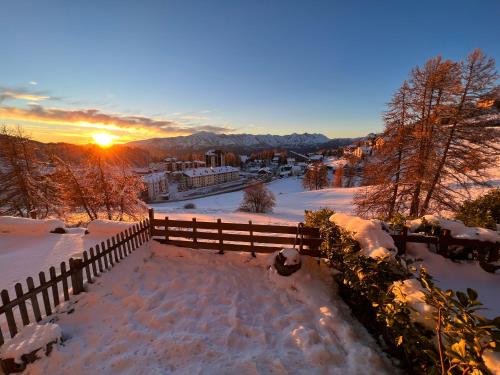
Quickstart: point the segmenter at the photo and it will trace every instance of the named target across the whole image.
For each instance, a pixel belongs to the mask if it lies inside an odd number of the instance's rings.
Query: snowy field
[[[26,224],[20,224],[27,219],[17,219],[18,223],[14,226],[6,226],[0,219],[0,289],[7,289],[12,299],[14,295],[14,285],[19,282],[26,288],[25,279],[30,276],[34,278],[36,284],[38,284],[38,273],[43,270],[48,278],[49,267],[54,266],[59,274],[59,266],[62,261],[67,262],[70,257],[81,256],[83,251],[104,241],[130,225],[119,223],[111,225],[105,221],[98,221],[91,226],[91,233],[85,235],[85,228],[66,228],[67,234],[49,233],[49,230],[40,231],[40,225],[30,223]]]
[[[304,220],[304,211],[328,207],[332,208],[339,212],[352,213],[352,197],[358,188],[331,188],[315,191],[303,191],[302,180],[295,177],[291,177],[274,181],[266,185],[276,196],[276,206],[272,213],[260,214],[255,214],[237,211],[245,192],[240,191],[180,202],[154,204],[150,205],[155,211],[156,217],[161,218],[168,216],[173,219],[190,219],[194,216],[200,220],[215,220],[220,217],[223,221],[240,222],[244,223],[251,219],[254,223],[269,224],[277,224],[296,223]],[[184,205],[191,202],[195,204],[196,209],[183,209]]]
[[[65,340],[64,344],[53,351],[50,356],[27,366],[26,374],[217,374],[382,374],[395,372],[370,335],[351,316],[345,305],[333,291],[334,285],[328,268],[311,259],[306,260],[301,270],[287,279],[268,268],[269,255],[252,258],[250,254],[230,253],[221,256],[212,251],[182,249],[150,242],[135,252],[92,285],[89,292],[76,297],[74,302],[65,306],[62,310],[76,309],[72,314],[58,313],[55,323],[60,326]]]

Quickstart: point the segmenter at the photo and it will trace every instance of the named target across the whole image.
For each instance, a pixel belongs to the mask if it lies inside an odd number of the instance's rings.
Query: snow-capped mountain
[[[127,145],[142,148],[169,149],[202,149],[220,147],[231,148],[264,148],[307,147],[316,146],[327,143],[331,140],[323,134],[311,134],[307,133],[301,134],[294,133],[289,135],[273,135],[269,134],[265,135],[243,134],[219,134],[208,132],[201,132],[186,136],[182,136],[166,138],[155,138],[131,142]]]

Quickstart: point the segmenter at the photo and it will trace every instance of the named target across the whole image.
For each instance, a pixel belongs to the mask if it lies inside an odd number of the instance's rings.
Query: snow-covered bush
[[[489,373],[483,358],[484,350],[492,349],[500,333],[499,318],[494,321],[488,321],[478,315],[476,311],[481,305],[477,298],[477,293],[471,290],[466,293],[441,290],[432,283],[432,279],[424,270],[415,278],[416,268],[409,259],[402,259],[397,255],[373,256],[378,254],[367,250],[383,245],[390,247],[390,241],[379,233],[384,231],[376,222],[367,223],[359,222],[354,218],[336,214],[330,219],[324,210],[306,213],[305,225],[318,227],[323,241],[321,248],[332,266],[338,270],[335,275],[341,296],[351,308],[354,314],[383,344],[390,354],[400,359],[409,372],[421,374],[434,373],[468,373],[485,374]],[[349,232],[358,230],[358,233]]]

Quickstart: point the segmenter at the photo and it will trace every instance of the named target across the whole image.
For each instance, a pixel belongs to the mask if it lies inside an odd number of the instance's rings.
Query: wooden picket
[[[44,317],[51,315],[61,303],[59,285],[61,285],[64,301],[70,300],[70,294],[75,295],[84,291],[85,284],[92,283],[95,278],[127,256],[150,238],[150,224],[148,218],[138,224],[131,227],[109,240],[106,247],[104,242],[89,249],[89,251],[84,251],[81,258],[69,258],[69,271],[66,267],[66,262],[61,262],[59,275],[54,267],[49,267],[49,279],[42,270],[38,275],[39,285],[35,286],[32,276],[26,279],[26,290],[19,282],[15,286],[16,297],[11,299],[8,290],[1,290],[0,317],[4,315],[10,337],[14,337],[21,327],[30,324],[30,309],[35,322],[39,322]],[[7,337],[0,326],[0,347]],[[16,320],[15,310],[19,310],[20,321]],[[40,300],[43,307],[43,313],[40,308]],[[71,283],[71,290],[69,287],[68,278]],[[106,267],[101,266],[103,260]],[[50,295],[53,297],[51,302]]]

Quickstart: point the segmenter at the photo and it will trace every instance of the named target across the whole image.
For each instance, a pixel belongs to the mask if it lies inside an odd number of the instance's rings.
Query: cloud
[[[24,100],[32,102],[36,102],[44,100],[52,99],[53,100],[59,98],[53,98],[49,96],[43,92],[37,92],[31,91],[27,89],[21,88],[10,88],[0,87],[0,103],[7,100],[14,100],[12,99]]]
[[[29,81],[30,86],[31,85],[35,85],[34,86],[38,85],[38,82],[34,81]]]
[[[217,133],[232,132],[233,128],[208,124],[204,124],[189,126],[172,120],[151,118],[146,116],[117,114],[113,113],[104,113],[97,109],[71,109],[49,108],[39,105],[30,105],[28,109],[13,107],[0,107],[0,118],[14,120],[45,123],[46,124],[78,126],[84,128],[90,128],[139,134],[144,138],[147,136],[164,136],[184,134],[190,134],[201,131],[208,131]]]

